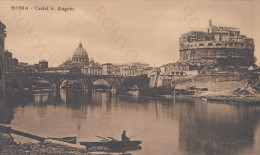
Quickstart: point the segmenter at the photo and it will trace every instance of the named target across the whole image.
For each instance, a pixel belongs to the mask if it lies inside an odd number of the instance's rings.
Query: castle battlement
[[[207,32],[199,31],[193,31],[181,35],[179,43],[180,57],[180,61],[189,62],[196,62],[215,61],[215,63],[218,59],[225,58],[236,58],[240,60],[238,61],[243,61],[243,64],[237,64],[240,65],[251,65],[252,61],[254,62],[254,43],[253,39],[240,34],[239,28],[227,27],[223,27],[213,26],[212,22],[210,21],[209,27]]]

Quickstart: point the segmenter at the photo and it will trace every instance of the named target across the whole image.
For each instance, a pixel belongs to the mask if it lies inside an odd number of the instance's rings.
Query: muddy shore
[[[4,133],[0,132],[0,153],[1,155],[20,154],[91,154],[87,152],[86,149],[80,149],[74,148],[67,146],[57,144],[49,143],[30,143],[18,144],[14,142],[13,137],[9,134]]]

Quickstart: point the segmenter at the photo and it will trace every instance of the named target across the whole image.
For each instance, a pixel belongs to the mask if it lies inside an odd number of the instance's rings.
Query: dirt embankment
[[[87,149],[79,149],[66,146],[57,144],[49,143],[32,143],[16,144],[13,139],[11,135],[9,134],[1,133],[0,131],[0,153],[1,155],[20,154],[88,154],[86,150]]]

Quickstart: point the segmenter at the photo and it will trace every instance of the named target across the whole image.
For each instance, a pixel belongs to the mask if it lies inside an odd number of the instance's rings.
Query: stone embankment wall
[[[228,90],[232,91],[239,88],[243,88],[247,86],[247,80],[238,75],[231,75],[233,76],[227,75],[218,75],[214,76],[210,75],[204,75],[202,76],[198,76],[189,81],[178,84],[176,87],[177,88],[181,89],[185,89],[189,86],[195,86],[201,88],[208,88],[209,91],[224,91]]]

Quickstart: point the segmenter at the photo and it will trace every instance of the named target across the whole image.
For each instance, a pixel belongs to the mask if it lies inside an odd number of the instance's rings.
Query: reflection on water
[[[100,141],[96,136],[111,137],[119,139],[123,130],[126,130],[129,137],[136,135],[132,140],[143,140],[142,149],[134,152],[134,154],[188,154],[192,153],[201,154],[256,154],[260,152],[260,123],[259,119],[260,111],[260,107],[250,106],[238,106],[223,104],[208,103],[198,100],[190,102],[155,99],[155,98],[123,96],[118,96],[109,93],[87,92],[73,92],[62,90],[59,95],[49,94],[38,94],[27,98],[23,104],[19,103],[12,108],[13,117],[9,117],[11,121],[11,126],[16,129],[47,137],[61,137],[77,135],[79,141]],[[22,140],[15,137],[16,141]]]
[[[251,107],[236,107],[223,104],[217,104],[197,103],[192,106],[182,106],[181,112],[179,119],[179,144],[182,149],[189,151],[200,153],[205,152],[209,154],[216,153],[223,154],[227,154],[232,153],[236,154],[243,150],[248,148],[252,148],[254,142],[254,138],[255,132],[257,125],[257,108]]]
[[[34,94],[34,97],[35,103],[39,104],[46,103],[48,101],[48,97],[49,97],[47,93],[39,94],[41,93],[37,94]]]

